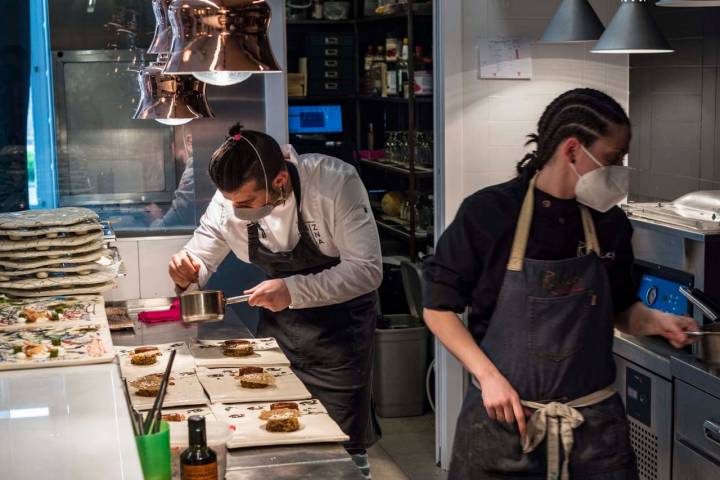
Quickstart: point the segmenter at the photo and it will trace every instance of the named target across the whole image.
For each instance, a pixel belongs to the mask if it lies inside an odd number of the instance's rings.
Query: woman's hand
[[[275,312],[283,310],[289,307],[292,301],[289,291],[285,283],[282,279],[273,279],[262,282],[256,286],[243,293],[252,295],[248,301],[249,305],[263,307]]]
[[[657,311],[653,316],[653,323],[658,335],[660,335],[667,339],[675,348],[682,348],[695,342],[684,332],[693,331],[699,331],[699,326],[692,318],[684,316],[678,316],[667,313]]]
[[[516,391],[499,371],[494,370],[485,375],[477,377],[481,387],[483,402],[489,417],[498,421],[511,424],[517,421],[519,433],[524,441],[526,434],[526,426],[525,411],[521,403],[520,397]]]

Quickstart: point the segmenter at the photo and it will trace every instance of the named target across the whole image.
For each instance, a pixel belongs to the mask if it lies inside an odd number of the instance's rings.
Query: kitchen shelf
[[[357,97],[359,101],[374,102],[397,103],[405,104],[409,103],[410,99],[402,97],[385,97],[365,95],[361,95]],[[415,96],[415,103],[432,103],[434,97],[430,96]]]
[[[402,220],[398,219],[394,221],[394,218],[382,215],[388,219],[376,217],[376,222],[379,228],[392,233],[402,238],[409,240],[412,236],[410,232],[401,224],[405,223]],[[427,232],[420,229],[416,229],[415,234],[415,238],[419,240],[425,240],[427,237]]]
[[[343,101],[352,100],[356,99],[356,96],[351,94],[347,95],[327,96],[315,96],[293,97],[288,97],[288,101],[291,102],[295,101],[300,102],[313,101],[311,102],[324,101]]]
[[[359,164],[373,168],[404,175],[410,175],[410,169],[400,165],[388,163],[383,163],[376,161],[364,159],[359,159]],[[433,176],[433,170],[426,167],[416,166],[415,169],[415,175],[419,178],[429,178]]]
[[[402,19],[407,20],[408,12],[403,12],[401,13],[382,15],[366,16],[358,18],[356,21],[357,24],[369,24],[388,21]],[[416,12],[411,15],[414,17],[422,18],[424,17],[429,18],[433,17],[431,12]]]
[[[326,26],[335,25],[352,25],[356,23],[354,19],[342,20],[310,19],[304,19],[300,20],[287,20],[286,23],[288,26],[293,25],[313,26],[328,25]]]

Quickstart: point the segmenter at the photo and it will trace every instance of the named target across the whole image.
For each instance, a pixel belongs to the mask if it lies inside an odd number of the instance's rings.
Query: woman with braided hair
[[[678,349],[690,343],[685,331],[698,329],[693,320],[649,309],[638,300],[631,275],[633,261],[631,224],[617,204],[627,196],[629,171],[622,165],[631,139],[630,121],[621,106],[607,94],[587,88],[571,90],[559,96],[547,107],[529,141],[536,148],[518,163],[516,179],[478,191],[464,200],[454,220],[437,243],[436,255],[425,262],[425,319],[430,329],[472,374],[473,386],[469,387],[457,425],[449,479],[541,479],[626,480],[638,478],[634,453],[630,446],[628,425],[621,400],[613,388],[615,371],[612,354],[613,327],[633,335],[661,335]],[[468,327],[456,316],[469,306]]]

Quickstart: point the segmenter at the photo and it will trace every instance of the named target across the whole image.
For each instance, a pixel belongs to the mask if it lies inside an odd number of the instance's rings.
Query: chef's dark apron
[[[483,351],[519,394],[538,413],[547,406],[547,434],[543,432],[533,451],[525,453],[516,424],[503,423],[489,418],[476,382],[469,388],[458,420],[449,479],[534,479],[637,480],[635,457],[630,445],[628,424],[620,397],[611,390],[615,375],[612,353],[614,312],[608,276],[600,259],[600,250],[589,210],[580,206],[588,255],[557,261],[543,261],[524,258],[533,214],[535,179],[533,179],[526,195],[518,222],[509,264],[489,327],[481,343]],[[593,395],[595,405],[569,410],[567,402]],[[550,434],[565,429],[564,437]],[[598,400],[597,393],[607,393]]]
[[[315,398],[319,399],[327,409],[330,415],[351,439],[344,447],[351,451],[366,449],[378,440],[379,429],[371,405],[371,380],[374,333],[377,319],[376,292],[371,292],[346,302],[317,308],[288,309],[278,312],[261,309],[258,335],[264,337],[274,337],[290,360],[292,369]],[[250,262],[263,270],[269,279],[283,278],[293,275],[309,275],[316,274],[339,264],[341,259],[324,255],[315,244],[303,220],[301,208],[301,186],[296,166],[286,163],[297,206],[297,217],[300,239],[291,251],[273,252],[260,243],[260,235],[264,235],[258,223],[252,223],[247,226]]]

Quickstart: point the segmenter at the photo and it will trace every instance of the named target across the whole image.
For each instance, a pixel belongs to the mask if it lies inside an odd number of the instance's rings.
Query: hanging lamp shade
[[[595,53],[620,54],[645,53],[670,53],[674,51],[660,30],[647,8],[648,1],[644,0],[621,0],[621,4],[601,38],[591,51]]]
[[[265,0],[172,0],[169,9],[169,17],[173,32],[173,40],[170,57],[165,69],[167,73],[192,74],[210,84],[225,85],[240,82],[254,73],[273,73],[281,71],[272,51],[268,36],[269,27],[271,19],[271,9]]]
[[[152,6],[156,21],[156,27],[154,36],[146,53],[155,54],[164,54],[170,52],[172,41],[172,30],[168,18],[168,9],[172,0],[152,0]]]
[[[668,7],[720,7],[720,0],[661,0],[656,3],[657,6]]]
[[[214,116],[207,102],[205,94],[205,84],[190,75],[176,75],[163,73],[164,62],[155,62],[141,70],[138,76],[141,98],[133,119],[151,119],[170,125],[179,125],[198,118],[213,118]]]
[[[598,40],[604,31],[604,27],[588,0],[563,0],[552,19],[540,40],[541,43],[564,43],[594,41]]]

